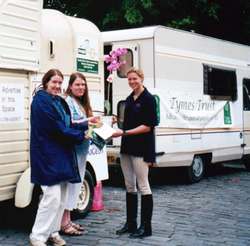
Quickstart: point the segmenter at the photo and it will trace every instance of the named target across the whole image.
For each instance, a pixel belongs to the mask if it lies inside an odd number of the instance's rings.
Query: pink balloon
[[[107,63],[111,62],[111,59],[109,55],[105,55],[104,58],[105,62]]]
[[[119,57],[126,54],[127,53],[127,49],[125,48],[117,48],[117,49],[110,52],[109,55],[105,55],[104,58],[104,59],[106,63],[110,63],[107,67],[108,70],[111,74],[114,70],[115,71],[122,65],[126,63],[126,61],[119,61]]]
[[[107,70],[111,72],[112,72],[112,68],[113,69],[111,65],[109,65],[108,67],[107,65]]]

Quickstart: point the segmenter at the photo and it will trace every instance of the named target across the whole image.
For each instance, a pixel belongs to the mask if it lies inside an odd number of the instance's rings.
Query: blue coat
[[[71,125],[70,114],[69,108],[65,100],[57,96],[52,96],[43,90],[39,90],[36,94],[33,99],[31,106],[31,127],[30,150],[31,174],[31,182],[40,185],[52,185],[67,181],[74,183],[81,181],[77,165],[75,152],[74,148],[75,144],[81,143],[84,139],[84,131],[88,128],[86,123],[78,125]]]

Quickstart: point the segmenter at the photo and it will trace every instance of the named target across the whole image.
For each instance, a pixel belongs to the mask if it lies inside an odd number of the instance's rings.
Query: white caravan
[[[128,53],[120,59],[126,60],[126,65],[122,66],[114,75],[114,80],[112,84],[112,91],[108,97],[112,106],[112,113],[121,115],[117,107],[120,100],[124,100],[130,92],[126,78],[126,70],[133,66],[140,68],[145,72],[144,84],[156,97],[158,104],[158,115],[160,122],[155,131],[157,159],[155,166],[160,167],[176,167],[184,166],[187,171],[189,181],[194,182],[199,181],[204,173],[205,165],[213,163],[229,161],[238,159],[245,160],[245,164],[249,169],[250,145],[250,51],[250,47],[201,35],[195,33],[167,28],[160,26],[102,32],[105,48],[105,53],[121,48],[128,48]],[[108,151],[108,159],[110,164],[116,164],[119,160],[119,141],[115,140]]]
[[[96,111],[103,111],[104,92],[103,77],[103,64],[101,60],[103,56],[103,45],[100,32],[94,24],[85,20],[66,16],[56,10],[42,10],[42,0],[1,0],[0,5],[0,201],[15,198],[15,206],[20,207],[26,207],[31,201],[34,188],[30,181],[29,156],[29,123],[30,105],[34,88],[39,84],[44,73],[51,68],[57,68],[61,70],[65,77],[64,87],[66,87],[69,76],[73,71],[83,72],[87,78],[92,107]],[[95,146],[91,145],[87,159],[87,169],[79,201],[78,212],[85,215],[90,208],[93,196],[94,187],[97,181],[103,180],[108,178],[106,150],[99,151]]]

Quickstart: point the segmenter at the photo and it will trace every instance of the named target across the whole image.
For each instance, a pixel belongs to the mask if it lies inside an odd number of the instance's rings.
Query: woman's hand
[[[100,116],[93,116],[89,118],[88,117],[88,122],[91,124],[95,124],[101,122],[101,120]]]
[[[118,121],[118,120],[117,116],[112,116],[112,125],[116,124]]]
[[[101,121],[101,120],[100,116],[92,116],[94,117],[90,117],[88,120],[88,124],[90,128],[91,127],[98,128],[102,126],[103,124]]]
[[[123,135],[123,131],[120,129],[116,129],[116,130],[112,135],[113,138],[119,137]]]

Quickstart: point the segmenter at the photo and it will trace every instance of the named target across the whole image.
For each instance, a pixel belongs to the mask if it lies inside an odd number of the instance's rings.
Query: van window
[[[119,69],[118,68],[117,73],[120,78],[125,78],[128,76],[126,75],[128,70],[132,67],[133,67],[133,53],[131,49],[127,49],[128,52],[124,55],[119,57],[119,62],[125,61],[125,64],[121,65]]]
[[[243,110],[246,111],[250,111],[250,79],[243,79]]]
[[[122,100],[118,102],[117,106],[117,110],[118,122],[117,121],[118,128],[123,129],[124,117],[125,111],[126,101],[124,100]]]
[[[213,99],[220,100],[228,100],[235,101],[237,98],[237,85],[236,74],[235,70],[223,69],[204,64],[203,66],[204,88],[204,94],[210,95]]]

